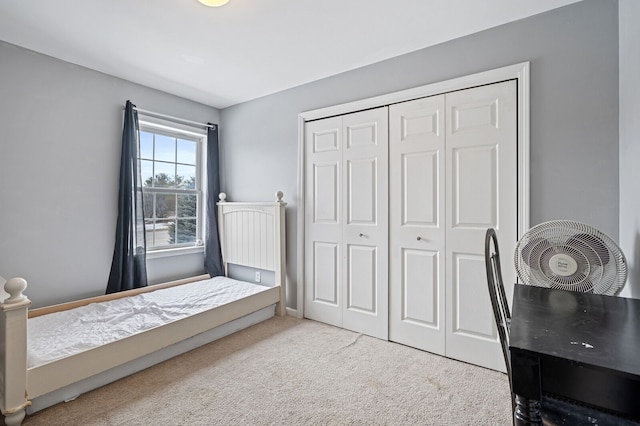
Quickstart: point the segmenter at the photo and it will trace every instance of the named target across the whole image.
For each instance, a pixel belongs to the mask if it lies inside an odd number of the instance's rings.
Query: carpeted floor
[[[23,424],[28,426],[47,425],[320,425],[511,425],[509,387],[506,375],[441,357],[425,352],[312,321],[286,317],[276,317],[126,378],[83,395],[73,401],[56,405],[27,417]]]

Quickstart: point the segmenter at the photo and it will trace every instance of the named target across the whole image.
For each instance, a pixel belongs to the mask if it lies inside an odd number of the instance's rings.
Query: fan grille
[[[517,243],[514,257],[515,265],[518,276],[524,284],[584,292],[612,295],[616,294],[626,281],[627,273],[626,260],[621,250],[609,236],[590,226],[579,222],[562,220],[542,223],[530,229]]]

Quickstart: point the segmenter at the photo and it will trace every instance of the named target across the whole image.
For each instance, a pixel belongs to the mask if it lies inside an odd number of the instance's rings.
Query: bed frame
[[[207,275],[62,304],[29,311],[30,301],[24,294],[27,284],[23,278],[12,278],[3,286],[9,297],[0,303],[0,409],[8,426],[20,425],[34,399],[41,398],[48,399],[44,408],[67,399],[64,395],[52,401],[51,395],[80,383],[82,391],[93,389],[247,326],[273,315],[273,304],[277,315],[286,315],[285,288],[285,205],[282,192],[278,191],[276,203],[239,203],[226,201],[226,195],[222,192],[218,206],[219,231],[225,270],[227,273],[230,264],[275,272],[275,283],[270,289],[248,297],[123,339],[45,364],[27,368],[27,318],[65,310],[95,302],[105,301],[156,290],[208,278]],[[97,376],[103,376],[95,384],[87,382]],[[183,342],[187,342],[184,347],[178,346]]]

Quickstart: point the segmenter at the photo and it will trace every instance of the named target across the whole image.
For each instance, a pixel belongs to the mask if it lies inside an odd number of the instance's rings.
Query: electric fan
[[[514,256],[515,266],[518,276],[524,284],[560,289],[609,295],[615,295],[626,282],[627,274],[626,259],[618,245],[606,234],[588,225],[579,222],[564,220],[557,220],[539,224],[530,229],[517,243]]]

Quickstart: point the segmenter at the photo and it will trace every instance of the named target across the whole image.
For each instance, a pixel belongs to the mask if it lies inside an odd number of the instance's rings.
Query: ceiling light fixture
[[[197,0],[201,3],[207,6],[212,7],[217,7],[222,6],[228,3],[230,1],[228,0]]]

